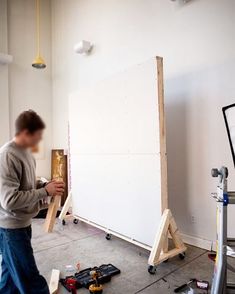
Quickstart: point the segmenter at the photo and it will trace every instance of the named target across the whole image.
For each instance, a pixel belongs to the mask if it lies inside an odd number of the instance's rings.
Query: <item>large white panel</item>
[[[156,234],[160,219],[161,213],[161,201],[160,172],[159,168],[160,164],[160,156],[159,155],[92,155],[72,155],[72,177],[73,207],[75,214],[92,221],[100,225],[134,239],[142,243],[152,246]]]
[[[71,164],[73,203],[74,213],[79,216],[118,233],[142,243],[152,246],[157,230],[161,215],[161,184],[160,163],[158,99],[157,90],[157,71],[156,58],[152,59],[142,64],[137,65],[89,88],[81,90],[77,93],[72,94],[70,98],[70,122]]]
[[[153,57],[152,59],[142,64],[135,66],[108,79],[103,81],[88,89],[83,89],[78,92],[71,95],[70,100],[71,153],[97,153],[101,154],[112,153],[155,153],[159,151],[159,144],[158,109],[156,71],[156,61]]]

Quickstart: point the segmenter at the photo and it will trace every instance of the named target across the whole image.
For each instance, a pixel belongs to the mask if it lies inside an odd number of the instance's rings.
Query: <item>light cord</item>
[[[37,41],[37,55],[40,56],[40,0],[36,0],[36,25]]]

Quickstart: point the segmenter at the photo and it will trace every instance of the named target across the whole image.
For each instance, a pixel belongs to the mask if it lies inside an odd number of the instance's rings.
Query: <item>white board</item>
[[[150,60],[115,75],[99,83],[88,89],[83,89],[76,93],[71,94],[69,111],[70,131],[70,147],[73,206],[74,214],[141,243],[152,246],[159,224],[162,210],[161,203],[161,169],[159,129],[158,90],[156,57]]]

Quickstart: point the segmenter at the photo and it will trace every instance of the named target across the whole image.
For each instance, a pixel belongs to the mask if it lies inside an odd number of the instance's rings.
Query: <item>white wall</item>
[[[234,81],[235,71],[235,0],[191,0],[187,5],[179,5],[179,3],[165,0],[67,0],[52,0],[53,74],[53,147],[67,148],[68,93],[86,85],[90,85],[99,80],[130,65],[135,64],[157,54],[165,58],[165,89],[166,103],[170,206],[183,233],[204,239],[211,240],[215,238],[215,207],[214,202],[210,197],[210,192],[215,190],[216,182],[210,176],[211,167],[223,164],[228,165],[230,169],[230,181],[233,180],[234,172],[228,143],[222,118],[221,106],[234,102],[235,96],[235,85]],[[94,43],[93,53],[89,56],[78,56],[73,51],[73,45],[82,38]]]
[[[9,97],[8,74],[8,65],[1,65],[0,63],[0,126],[5,126],[1,128],[0,135],[0,146],[4,144],[8,139],[9,141]],[[8,54],[8,40],[7,13],[7,0],[1,0],[0,3],[0,53]]]
[[[14,58],[14,62],[9,66],[10,110],[10,124],[11,136],[14,136],[14,121],[20,112],[28,109],[32,109],[38,112],[46,122],[47,128],[44,143],[45,151],[43,157],[37,163],[37,174],[43,176],[50,177],[50,161],[51,139],[52,110],[51,67],[51,5],[49,0],[41,0],[41,14],[42,18],[41,25],[41,47],[42,55],[46,61],[47,67],[44,71],[35,69],[31,66],[32,62],[36,55],[36,39],[35,6],[35,1],[29,0],[8,0],[8,42],[9,52]]]

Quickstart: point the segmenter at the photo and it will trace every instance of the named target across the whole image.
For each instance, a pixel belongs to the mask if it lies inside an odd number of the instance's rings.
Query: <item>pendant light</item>
[[[36,0],[36,33],[37,51],[37,55],[32,64],[33,67],[38,69],[42,69],[46,67],[46,65],[44,59],[41,57],[40,52],[40,0]]]

